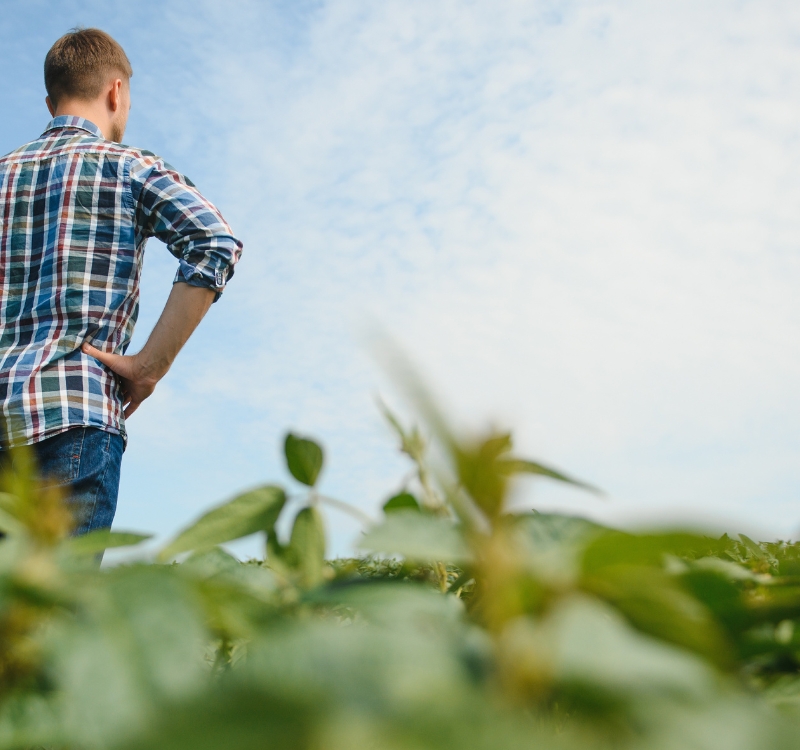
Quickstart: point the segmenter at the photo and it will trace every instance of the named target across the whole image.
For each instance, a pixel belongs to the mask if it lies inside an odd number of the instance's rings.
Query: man
[[[45,59],[46,104],[53,118],[40,137],[0,159],[0,414],[4,430],[1,446],[33,445],[42,474],[65,487],[76,516],[75,534],[110,527],[115,513],[122,455],[127,440],[125,422],[152,392],[211,305],[220,296],[243,249],[216,208],[183,176],[152,153],[121,145],[129,112],[131,67],[123,48],[104,31],[78,28],[55,42]],[[145,244],[150,236],[159,238],[180,263],[166,307],[141,352],[125,355],[138,313],[140,275]]]

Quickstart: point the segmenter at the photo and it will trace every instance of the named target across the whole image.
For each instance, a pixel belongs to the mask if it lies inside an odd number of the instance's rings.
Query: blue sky
[[[394,1],[244,2],[4,2],[0,26],[1,92],[7,113],[0,122],[0,151],[37,136],[47,121],[40,67],[50,43],[74,24],[100,26],[123,43],[134,66],[133,109],[125,141],[157,152],[191,177],[220,208],[246,243],[238,274],[152,398],[131,420],[116,526],[168,535],[214,502],[257,482],[285,478],[278,448],[286,428],[317,436],[329,451],[323,489],[372,513],[397,488],[407,467],[373,406],[376,393],[403,407],[369,352],[369,331],[386,329],[403,345],[456,420],[470,430],[491,420],[514,428],[520,452],[548,461],[606,488],[606,501],[540,482],[519,486],[519,507],[559,508],[626,525],[681,521],[721,526],[767,537],[800,535],[800,347],[798,343],[800,263],[800,12],[789,2],[455,2]],[[169,292],[175,261],[154,241],[146,255],[137,343],[143,342]],[[345,553],[359,526],[344,517],[329,515],[332,551]]]

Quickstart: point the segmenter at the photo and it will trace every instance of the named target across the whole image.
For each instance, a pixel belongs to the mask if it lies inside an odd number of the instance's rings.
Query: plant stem
[[[323,495],[319,495],[317,499],[327,504],[358,519],[364,523],[370,526],[374,524],[374,519],[364,512],[348,503]]]

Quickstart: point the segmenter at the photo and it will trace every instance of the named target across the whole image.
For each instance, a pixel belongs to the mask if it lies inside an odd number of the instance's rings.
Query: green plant
[[[1,480],[0,527],[7,536],[0,544],[0,750],[38,747],[136,750],[146,748],[326,750],[369,748],[392,750],[506,749],[719,748],[770,750],[796,747],[800,718],[800,545],[684,532],[626,533],[568,516],[508,511],[508,488],[530,474],[591,488],[552,468],[514,456],[510,435],[492,430],[477,438],[457,436],[422,392],[416,399],[430,431],[408,429],[386,411],[414,470],[361,540],[363,558],[326,560],[323,506],[360,513],[318,491],[325,455],[316,442],[290,434],[284,444],[287,469],[304,489],[293,496],[276,483],[254,488],[211,510],[164,545],[154,560],[97,571],[92,556],[108,546],[137,544],[146,536],[110,532],[69,539],[69,518],[58,495],[38,482],[29,455],[23,452]],[[264,559],[239,562],[219,546],[251,533],[263,536]]]

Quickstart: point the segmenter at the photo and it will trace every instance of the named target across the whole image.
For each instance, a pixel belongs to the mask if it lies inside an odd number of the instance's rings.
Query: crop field
[[[324,520],[330,506],[348,510],[317,487],[325,456],[315,441],[289,434],[284,442],[290,483],[304,487],[302,499],[287,502],[287,490],[275,483],[255,488],[209,511],[160,549],[154,560],[98,570],[95,555],[105,548],[138,544],[144,536],[115,532],[68,538],[70,518],[56,489],[37,482],[28,453],[17,454],[0,499],[0,660],[0,748],[79,748],[199,750],[514,750],[673,749],[776,750],[800,747],[800,545],[680,532],[630,534],[569,516],[506,512],[507,488],[523,473],[581,485],[555,469],[515,456],[510,436],[492,431],[477,439],[457,438],[429,402],[421,410],[425,431],[407,428],[387,412],[415,472],[406,490],[385,502],[383,519],[361,537],[363,556],[347,560],[326,560]],[[264,541],[264,559],[239,562],[218,545],[257,532]],[[285,538],[275,531],[282,514],[290,515],[291,533]]]

